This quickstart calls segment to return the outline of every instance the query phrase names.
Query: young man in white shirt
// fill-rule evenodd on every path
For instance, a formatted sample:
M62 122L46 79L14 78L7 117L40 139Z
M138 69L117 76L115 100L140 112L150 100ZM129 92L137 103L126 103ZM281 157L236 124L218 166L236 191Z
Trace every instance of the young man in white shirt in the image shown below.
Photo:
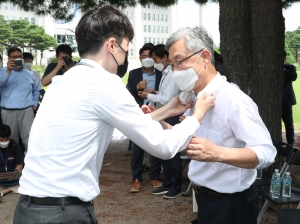
M179 88L187 93L191 92L193 98L200 98L203 92L211 93L216 95L215 106L206 114L202 124L195 137L191 141L187 149L187 153L191 159L188 175L193 184L198 206L198 223L221 224L239 223L244 224L257 224L258 207L256 190L253 184L256 178L256 168L265 168L274 162L276 151L272 143L271 137L259 114L257 106L250 97L226 81L225 77L221 75L215 70L213 52L214 45L212 39L202 27L194 28L181 28L169 37L165 48L169 51L169 59L173 67L173 77Z
M126 72L128 64L127 60L128 44L133 38L133 28L129 20L124 13L114 7L108 5L88 11L78 23L75 34L79 53L82 60L73 68L69 70L62 76L55 76L52 80L52 84L48 89L31 129L28 150L25 160L26 165L22 173L19 191L21 195L16 207L13 224L40 223L97 223L91 202L100 192L98 181L104 155L110 140L117 140L117 135L121 132L142 148L157 157L168 159L174 156L177 152L185 149L192 137L199 128L205 113L211 107L215 97L207 97L203 96L196 102L193 116L186 118L183 122L169 130L162 130L171 126L160 120L182 113L190 106L183 106L176 97L164 107L149 114L144 114L123 84L121 78Z

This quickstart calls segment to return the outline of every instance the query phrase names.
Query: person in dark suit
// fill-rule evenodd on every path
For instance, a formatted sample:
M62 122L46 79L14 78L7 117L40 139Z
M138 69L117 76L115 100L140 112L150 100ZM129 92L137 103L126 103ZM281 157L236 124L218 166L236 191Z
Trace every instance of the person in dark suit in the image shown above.
M127 86L126 87L138 103L140 107L148 102L154 106L154 102L142 98L138 96L138 91L141 91L149 89L153 89L158 90L162 74L158 69L154 69L154 60L151 58L150 51L154 45L150 43L143 45L139 52L142 67L130 71L129 73ZM142 186L142 166L144 154L144 150L134 143L133 142L132 151L132 158L131 165L133 182L131 187L130 192L134 193L139 191ZM161 160L153 156L150 171L150 184L154 187L160 187L163 185L158 181L161 165Z
M296 80L297 78L296 66L284 63L284 79L283 94L282 115L282 119L284 123L286 131L286 135L287 143L293 146L295 141L294 134L293 115L292 106L296 104L296 99L292 84L292 82ZM284 59L286 59L286 52L284 52Z

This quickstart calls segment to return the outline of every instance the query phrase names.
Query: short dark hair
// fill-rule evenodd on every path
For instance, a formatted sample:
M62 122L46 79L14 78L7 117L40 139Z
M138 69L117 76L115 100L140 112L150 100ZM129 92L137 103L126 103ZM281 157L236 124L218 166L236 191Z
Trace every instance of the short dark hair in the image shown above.
M164 44L157 44L159 45L155 45L150 51L150 54L151 56L154 51L155 55L159 57L159 58L163 58L166 54L168 58L169 54L169 53L166 49Z
M10 55L10 54L16 51L21 52L22 53L21 49L17 47L14 46L10 48L9 49L7 53L9 57Z
M57 56L62 52L71 56L72 56L72 49L69 45L65 44L63 44L59 45L56 49L56 56Z
M139 53L140 57L141 55L143 52L143 51L148 50L150 50L151 51L154 46L154 44L150 43L145 43L141 49L140 48Z
M27 59L28 58L32 60L33 60L33 55L29 52L23 52L23 59Z
M7 138L11 136L11 130L9 126L4 124L0 124L0 137L5 138Z
M110 5L107 5L102 7L98 7L93 10L88 11L80 20L76 28L75 34L78 47L78 52L81 57L89 54L93 55L97 54L102 47L104 43L107 38L112 37L116 38L117 41L120 45L122 40L126 37L131 41L134 36L134 31L131 23L128 18L123 12L116 8Z

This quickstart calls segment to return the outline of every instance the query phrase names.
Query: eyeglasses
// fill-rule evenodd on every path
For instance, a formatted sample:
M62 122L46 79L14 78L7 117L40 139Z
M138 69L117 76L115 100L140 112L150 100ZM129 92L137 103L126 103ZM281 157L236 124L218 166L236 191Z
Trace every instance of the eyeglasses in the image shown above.
M182 62L183 62L195 55L203 51L205 49L201 49L203 50L200 50L189 56L185 58L180 61L173 62L175 63L171 65L172 69L173 71L175 67L177 69L182 67Z
M23 58L23 56L7 56L10 58L16 59L21 58Z

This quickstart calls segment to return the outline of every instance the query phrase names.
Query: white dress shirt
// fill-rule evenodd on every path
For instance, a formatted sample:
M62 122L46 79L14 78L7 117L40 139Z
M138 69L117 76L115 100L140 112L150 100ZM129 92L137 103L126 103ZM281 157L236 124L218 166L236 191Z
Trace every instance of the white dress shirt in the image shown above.
M44 97L30 132L28 151L25 158L25 165L20 182L19 194L40 197L63 197L70 196L77 197L84 201L89 201L95 198L100 192L98 180L105 152L111 139L122 140L121 132L142 148L156 157L167 159L172 158L177 152L186 148L190 140L199 128L201 124L193 117L186 118L181 124L174 126L172 130L164 130L159 122L153 121L150 114L144 114L133 97L124 86L121 79L116 75L108 72L95 62L84 58L80 61L94 66L94 68L82 65L75 66L69 70L62 76L56 76L52 79L52 83ZM114 128L119 129L114 131L117 135L113 135Z
M216 94L215 106L206 113L200 128L197 132L196 135L207 139L220 146L232 148L242 148L246 147L252 149L256 154L259 161L257 168L263 168L271 165L274 161L276 154L276 150L273 145L270 135L259 114L257 106L250 97L234 86L227 82L223 84L222 78L219 73L198 95L199 96L204 92ZM229 193L240 192L250 187L256 178L256 169L244 169L222 163L214 162L201 162L193 160L190 162L188 175L190 180L195 184L206 187L221 193Z
M163 72L163 75L160 82L159 89L156 94L152 94L150 93L148 94L147 99L153 102L156 102L157 104L157 108L159 108L167 104L173 97L177 96L180 92L180 91L177 85L172 77L172 71L169 65Z

